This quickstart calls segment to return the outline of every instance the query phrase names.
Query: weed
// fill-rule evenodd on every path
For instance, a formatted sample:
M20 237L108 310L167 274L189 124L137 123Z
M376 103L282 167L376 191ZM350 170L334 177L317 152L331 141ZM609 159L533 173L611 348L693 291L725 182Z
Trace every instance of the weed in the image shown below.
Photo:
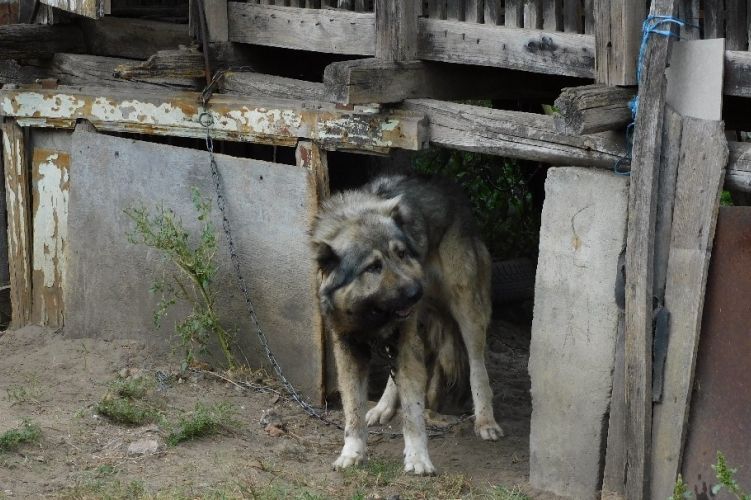
M751 494L744 492L735 479L735 474L737 470L728 466L724 455L718 451L716 464L712 465L719 483L712 487L712 491L713 495L717 495L723 488L740 500L751 500Z
M213 261L217 247L216 235L210 217L211 203L202 197L198 189L192 188L192 199L201 228L199 242L193 246L189 233L184 229L182 222L173 211L158 206L155 215L151 215L148 209L142 206L126 209L124 213L135 222L135 230L128 235L129 242L143 244L161 251L179 270L179 274L173 274L170 279L157 280L151 288L152 293L160 296L154 315L154 323L158 327L170 308L180 300L190 304L193 310L186 318L176 323L175 330L185 352L184 368L196 360L196 352L205 353L212 334L218 342L224 354L228 366L231 370L237 365L232 349L233 335L221 325L215 310L216 293L210 286L218 268Z
M233 418L235 411L234 407L228 403L220 403L212 405L205 405L198 403L192 413L187 416L181 417L179 421L167 437L166 441L169 445L174 446L182 442L200 437L216 434L227 430L231 430L238 427L239 423Z
M672 495L667 500L682 500L689 499L693 496L688 490L686 483L684 482L681 474L678 474L678 477L674 486Z
M125 379L119 378L110 383L108 392L95 408L98 413L108 418L115 423L138 426L157 421L159 417L159 412L146 402L142 401L151 385L149 380L142 378Z
M37 442L41 438L42 432L38 424L33 423L27 419L23 419L20 427L9 430L0 435L0 452L12 451L18 448L21 444Z
M110 392L120 398L139 399L143 399L146 395L148 390L153 387L153 383L150 379L143 377L137 377L135 378L118 378L110 383Z
M57 496L63 500L96 500L100 499L113 500L137 500L147 497L145 488L142 481L132 481L128 483L122 483L120 480L108 481L97 479L79 483L60 492Z
M497 500L529 500L530 497L523 492L519 486L514 486L510 488L503 486L496 486L491 489L490 493L492 499Z
M25 378L25 385L10 385L6 390L6 399L12 403L12 405L28 403L39 403L43 393L37 377L32 375Z

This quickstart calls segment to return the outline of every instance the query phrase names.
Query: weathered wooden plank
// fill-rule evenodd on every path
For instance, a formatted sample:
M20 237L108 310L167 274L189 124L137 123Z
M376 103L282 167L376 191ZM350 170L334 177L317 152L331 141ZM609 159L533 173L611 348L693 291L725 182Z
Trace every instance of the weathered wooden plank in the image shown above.
M593 166L610 169L625 152L623 145L596 135L590 136L569 135L556 132L551 116L503 110L425 99L405 100L404 109L425 113L428 118L431 143L451 148L543 162L558 165L572 165Z
M706 1L703 3L704 23L704 39L715 38L725 38L725 0L717 0L715 1Z
M639 83L640 99L634 134L632 157L626 263L625 364L626 368L627 446L627 471L626 498L637 500L648 498L649 485L652 403L651 393L652 375L652 349L653 263L655 220L656 216L659 156L661 151L662 128L666 93L664 72L672 37L653 36L648 39L641 79ZM674 16L678 0L653 0L651 14L661 16Z
M447 0L447 10L446 19L449 20L460 21L464 21L465 17L465 12L466 4L467 0Z
M421 5L420 0L401 0L397 2L392 0L375 0L375 22L376 28L375 57L388 61L403 61L415 59L417 55L418 26L417 21Z
M524 4L524 27L527 29L542 29L543 23L542 0L526 0Z
M465 17L465 21L469 22L482 23L484 22L484 15L485 9L484 0L466 0Z
M227 72L222 80L221 87L224 93L231 94L244 94L259 98L265 97L325 101L325 84L250 72Z
M105 6L103 0L40 0L41 3L64 11L95 19L102 18L105 14Z
M34 83L36 79L41 79L49 77L49 73L44 66L32 65L22 65L14 60L0 60L0 87L5 84L27 84Z
M446 19L447 13L447 5L446 0L428 0L428 16L433 19Z
M64 313L63 294L63 279L65 273L68 219L68 201L70 157L69 152L42 148L34 148L32 160L33 205L32 212L32 302L31 323L55 328L63 326Z
M584 0L584 34L594 34L595 32L594 2L594 0Z
M146 61L141 63L131 61L119 64L114 70L114 77L126 80L157 83L162 83L166 85L183 86L193 89L199 89L205 82L205 70L203 54L197 50L181 48L182 49L160 51L153 55Z
M684 441L700 330L707 274L728 151L723 122L684 118L681 157L676 184L676 195L665 294L665 305L671 313L670 339L665 367L664 397L662 403L654 407L652 442L653 457L651 498L665 498L669 496L680 468L681 453Z
M728 50L733 50L744 51L748 49L747 0L725 0L727 16L726 23L725 43Z
M588 35L570 34L511 28L499 29L493 26L451 21L443 21L420 18L419 58L447 62L500 67L535 72L592 78L594 74L594 54L595 42L594 37Z
M751 52L739 51L726 51L725 58L724 83L723 81L724 94L743 97L751 97Z
M504 7L504 25L507 27L517 28L523 27L523 0L505 0Z
M328 148L338 148L383 151L387 148L420 149L427 141L424 116L393 109L380 114L337 109L333 103L268 98L262 99L216 95L212 99L210 114L213 120L212 131L215 139L258 142L267 144L294 145L299 137L314 140ZM109 89L84 88L59 88L55 90L0 90L0 114L16 118L27 126L51 126L72 128L78 119L87 119L99 130L204 138L206 133L199 120L200 113L198 94L190 92L122 92Z
M332 53L360 55L375 55L375 14L323 9L301 9L289 7L257 5L249 3L229 2L229 41Z
M108 16L96 21L81 18L79 25L83 32L87 48L87 53L94 55L130 58L135 59L146 59L159 50L175 49L182 45L191 45L191 39L186 25L155 21L110 17Z
M543 5L543 29L547 31L562 31L563 27L563 0L544 0Z
M29 173L29 168L23 129L13 121L6 121L0 125L2 133L6 204L8 223L8 260L10 279L10 291L12 315L12 328L19 328L30 323L32 300L31 257L31 222L30 218L31 204Z
M690 40L699 39L701 34L699 28L701 13L700 0L680 0L678 9L678 18L685 20L689 24L680 28L680 40Z
M564 31L570 33L579 33L583 32L582 25L581 0L564 0L563 11L563 17Z
M484 0L484 23L488 25L498 25L503 23L501 23L503 16L503 8L501 4L501 0Z
M741 142L728 142L729 152L729 157L727 170L725 180L725 185L727 189L732 189L745 192L751 192L751 143Z
M86 48L81 30L76 25L58 25L16 24L12 25L0 26L0 59L25 59L48 58L58 52L84 52Z
M646 15L644 2L634 2L630 0L594 0L594 19L596 43L596 82L611 85L636 85L636 67L641 39L641 24Z
M229 27L228 15L227 0L203 0L206 21L208 32L208 37L211 42L225 42L229 41L229 36L228 25Z
M562 89L561 95L556 99L555 104L558 114L555 120L556 128L560 131L572 134L587 134L609 130L623 129L632 119L629 103L634 96L634 90L628 88L607 86L598 84L567 88Z

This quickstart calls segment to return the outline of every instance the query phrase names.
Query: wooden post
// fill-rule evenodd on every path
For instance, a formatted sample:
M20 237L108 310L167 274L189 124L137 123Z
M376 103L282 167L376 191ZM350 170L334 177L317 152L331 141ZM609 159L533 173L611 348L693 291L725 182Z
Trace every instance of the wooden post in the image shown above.
M12 322L13 329L29 324L31 311L31 240L30 211L31 207L29 173L25 138L23 129L13 121L6 121L2 126L3 157L4 163L8 225L8 254L11 292Z
M640 99L634 134L632 157L626 261L625 358L627 463L626 496L631 500L648 499L652 406L652 343L653 261L658 179L666 89L665 71L672 37L653 35L648 40L639 89ZM675 16L678 0L653 0L651 14L662 16Z
M635 96L632 89L595 84L577 87L564 88L555 102L558 114L555 118L556 129L560 132L575 134L588 134L617 129L624 130L626 126L632 119L629 102Z
M206 22L208 30L209 41L214 42L228 42L229 40L227 4L227 0L204 0L203 4L205 11Z
M596 80L607 85L636 85L636 66L641 39L641 26L646 14L644 2L629 0L594 0L594 11L596 46Z
M376 42L375 54L377 58L392 61L415 60L417 53L417 45L418 29L417 20L421 7L419 0L376 0L375 4Z

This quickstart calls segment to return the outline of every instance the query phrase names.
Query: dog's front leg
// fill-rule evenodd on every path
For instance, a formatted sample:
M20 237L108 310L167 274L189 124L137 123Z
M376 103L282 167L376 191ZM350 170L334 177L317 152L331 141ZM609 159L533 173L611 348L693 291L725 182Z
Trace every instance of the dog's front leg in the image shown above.
M426 384L427 376L424 358L424 346L417 333L417 320L413 317L405 323L400 344L397 363L396 383L403 410L403 431L405 444L404 453L405 472L411 472L418 475L435 475L435 469L429 457L427 445L427 436L424 418Z
M367 436L367 428L365 420L365 414L367 395L367 375L368 365L366 357L354 352L352 346L338 338L334 343L334 351L338 376L339 388L344 410L345 421L344 444L340 456L332 465L335 470L340 470L355 465L361 465L366 460Z

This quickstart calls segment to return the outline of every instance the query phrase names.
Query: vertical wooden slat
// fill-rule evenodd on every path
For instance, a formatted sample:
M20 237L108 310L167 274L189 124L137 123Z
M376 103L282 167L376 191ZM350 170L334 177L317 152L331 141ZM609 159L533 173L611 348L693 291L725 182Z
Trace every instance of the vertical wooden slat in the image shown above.
M563 15L564 31L574 33L582 33L581 0L564 0L563 9Z
M358 12L362 12L366 10L366 4L365 0L355 0L354 5L354 10Z
M56 328L63 326L64 311L63 294L63 281L67 259L65 255L67 244L69 175L70 157L68 152L35 147L32 157L32 171L33 191L35 200L32 210L32 312L31 321L35 324Z
M484 20L485 24L497 25L501 24L502 14L502 9L501 0L484 0Z
M428 14L431 19L446 19L447 11L447 7L446 0L429 0L429 14Z
M748 48L748 38L746 16L747 18L747 0L725 0L726 4L726 49L729 50L746 51Z
M646 6L642 1L634 2L630 0L594 0L596 52L596 78L598 82L610 85L636 85L636 66L641 38L641 31L642 23L646 15Z
M523 0L505 0L504 23L506 27L523 27Z
M12 120L2 124L3 159L5 175L7 218L8 216L8 253L11 293L12 325L15 329L29 324L31 311L31 238L30 211L31 207L29 175L26 147L23 129Z
M594 0L585 0L584 5L584 34L593 34L595 31L594 6Z
M543 5L543 29L547 31L562 31L563 27L563 21L562 0L544 0Z
M446 18L449 20L456 20L461 21L465 20L465 15L466 5L469 0L447 0L447 11Z
M700 0L680 0L679 7L678 17L686 21L690 24L681 28L680 34L681 40L692 40L700 38L700 30L698 27L700 23Z
M209 39L212 42L228 42L229 40L227 5L227 0L203 0L203 3Z
M703 12L704 14L704 39L721 38L725 37L725 0L705 0Z
M530 29L542 29L543 21L542 4L542 0L525 0L524 7L524 27Z
M417 51L418 23L418 17L421 9L420 0L402 0L398 1L388 0L376 0L375 5L376 42L375 57L390 61L400 61L416 59Z
M652 413L652 353L653 259L659 168L666 90L664 73L672 37L653 36L648 39L643 70L639 84L640 98L634 133L630 185L626 261L625 342L625 373L627 465L626 497L632 500L648 499L649 483ZM678 0L653 0L651 14L661 16L675 16Z
M484 23L484 0L466 0L465 17L466 22Z

